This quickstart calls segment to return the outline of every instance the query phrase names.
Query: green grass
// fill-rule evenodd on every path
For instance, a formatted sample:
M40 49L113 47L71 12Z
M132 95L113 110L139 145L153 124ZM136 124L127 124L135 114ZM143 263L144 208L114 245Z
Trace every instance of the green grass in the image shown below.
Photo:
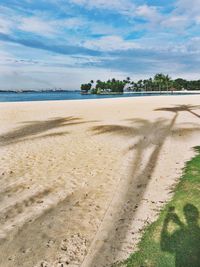
M186 165L184 173L179 183L176 187L173 199L165 206L156 222L152 224L147 228L139 245L139 250L128 258L123 265L129 267L200 267L200 233L199 222L200 200L200 146L194 149L197 151L197 155L190 161Z

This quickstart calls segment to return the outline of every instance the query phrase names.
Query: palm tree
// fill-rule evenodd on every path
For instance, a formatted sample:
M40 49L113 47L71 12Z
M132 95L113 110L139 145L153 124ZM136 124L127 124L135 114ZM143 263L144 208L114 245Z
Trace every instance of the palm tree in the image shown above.
M145 91L147 91L148 85L148 80L144 79L146 80L143 80L143 84L145 89Z
M126 79L126 83L128 83L129 84L131 79L129 78L131 77L127 77Z
M157 74L154 76L154 81L157 85L158 83L159 88L159 91L161 91L162 86L164 83L165 79L165 75L164 75L161 73Z
M138 87L140 90L140 92L143 86L143 80L139 80L137 83Z
M168 76L170 75L166 75L165 77L165 81L167 89L167 92L169 90L169 86L172 80L171 81L171 77Z
M152 78L149 78L148 81L148 88L151 92L153 89L153 82Z

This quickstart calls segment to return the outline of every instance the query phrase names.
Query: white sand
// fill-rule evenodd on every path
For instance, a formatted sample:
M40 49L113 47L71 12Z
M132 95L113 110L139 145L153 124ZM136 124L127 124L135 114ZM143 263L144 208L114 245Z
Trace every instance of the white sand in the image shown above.
M124 259L135 249L144 227L149 223L155 220L159 210L172 195L171 191L181 174L184 163L194 155L192 147L200 144L200 96L160 96L156 97L126 98L78 101L6 103L0 103L0 145L0 177L1 181L0 198L0 266L6 267L73 266L95 267L108 266L118 260ZM170 108L163 111L154 111L160 108Z

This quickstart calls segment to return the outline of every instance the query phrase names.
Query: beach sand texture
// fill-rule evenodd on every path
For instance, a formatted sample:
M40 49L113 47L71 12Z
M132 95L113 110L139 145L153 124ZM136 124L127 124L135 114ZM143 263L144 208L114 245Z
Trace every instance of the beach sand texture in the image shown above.
M98 267L109 266L115 262L124 259L135 250L139 239L145 226L155 220L160 209L172 195L172 190L181 174L184 163L194 155L193 147L200 144L200 96L160 96L156 97L125 98L77 101L30 102L16 103L0 103L0 179L1 183L0 192L0 267L62 267L67 266Z

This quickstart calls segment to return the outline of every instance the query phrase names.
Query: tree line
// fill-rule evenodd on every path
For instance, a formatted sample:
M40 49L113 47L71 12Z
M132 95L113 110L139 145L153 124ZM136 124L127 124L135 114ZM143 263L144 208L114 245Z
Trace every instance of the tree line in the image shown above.
M124 80L118 80L113 78L113 79L105 81L97 80L95 83L92 79L89 83L81 85L81 91L84 92L88 93L89 92L94 94L109 93L123 93L124 90L129 91L137 91L135 92L144 91L166 91L189 90L200 90L200 80L187 80L180 78L174 79L174 80L169 77L169 75L165 75L161 73L158 73L152 78L142 80L142 79L135 82L129 77L128 77Z
M125 80L123 81L117 80L114 78L111 80L105 81L97 80L95 86L93 80L90 81L90 83L84 84L81 85L81 90L84 91L88 92L89 91L94 94L96 94L104 92L122 93L126 84Z

